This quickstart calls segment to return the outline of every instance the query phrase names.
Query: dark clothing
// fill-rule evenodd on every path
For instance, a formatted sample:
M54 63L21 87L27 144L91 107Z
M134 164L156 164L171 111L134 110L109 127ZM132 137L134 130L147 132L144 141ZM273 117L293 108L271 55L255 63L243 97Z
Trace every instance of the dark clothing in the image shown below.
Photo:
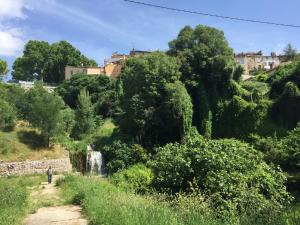
M48 184L51 184L52 182L52 175L48 175Z
M51 168L50 167L47 171L48 179L48 184L51 184L52 180L53 169Z

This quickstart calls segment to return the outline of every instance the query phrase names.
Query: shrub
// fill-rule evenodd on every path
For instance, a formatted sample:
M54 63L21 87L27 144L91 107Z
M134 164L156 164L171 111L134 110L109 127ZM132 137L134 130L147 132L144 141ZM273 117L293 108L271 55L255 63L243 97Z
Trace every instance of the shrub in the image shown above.
M107 145L103 147L102 151L108 172L110 174L114 173L120 170L127 168L132 165L138 163L144 163L148 160L148 156L145 149L139 145L135 144L131 145L125 143L121 141L114 141L111 145Z
M17 118L17 114L14 107L9 104L9 103L5 101L0 99L0 129L4 130L11 129L14 127Z
M255 148L263 152L267 161L280 165L284 170L291 171L296 171L300 169L300 123L296 128L291 131L284 137L280 139L273 137L266 137L266 138L255 135L252 135L250 141Z
M114 174L111 178L112 183L119 187L120 187L126 190L132 190L138 193L144 193L148 190L149 190L153 177L151 169L147 168L144 164L138 164L121 171Z
M218 196L219 201L216 201L216 207L228 207L233 204L242 208L244 203L240 200L245 193L252 191L256 193L256 197L264 200L265 204L273 204L279 207L286 204L290 198L284 187L286 179L282 172L278 169L267 165L263 160L263 155L247 144L236 140L206 140L201 137L187 139L186 145L174 144L168 144L158 149L158 153L152 163L152 167L154 174L154 187L160 190L166 189L172 192L185 191L190 191L190 188L195 186L211 196Z

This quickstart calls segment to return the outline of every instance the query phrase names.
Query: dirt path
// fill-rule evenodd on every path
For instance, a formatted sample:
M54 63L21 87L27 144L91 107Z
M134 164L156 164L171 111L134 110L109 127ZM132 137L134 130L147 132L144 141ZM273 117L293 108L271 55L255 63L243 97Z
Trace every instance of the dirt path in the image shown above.
M81 207L77 206L69 205L62 206L63 200L59 197L57 188L55 186L55 182L60 176L54 176L52 184L48 184L47 182L43 182L37 189L33 189L31 193L31 203L33 208L39 208L35 213L30 215L24 220L23 224L26 225L87 225L88 221L83 218L81 211L82 211ZM38 207L40 206L52 206L50 207Z

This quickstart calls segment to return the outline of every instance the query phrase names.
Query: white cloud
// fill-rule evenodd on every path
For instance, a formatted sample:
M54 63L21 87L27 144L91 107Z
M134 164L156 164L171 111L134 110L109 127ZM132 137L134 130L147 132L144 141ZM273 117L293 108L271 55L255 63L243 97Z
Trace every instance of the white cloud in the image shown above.
M24 8L28 8L26 5L24 0L1 0L0 3L0 21L4 21L6 20L18 18L22 19L26 18L25 17L24 11L23 13Z
M26 9L30 9L29 5L23 0L0 0L0 55L5 56L18 56L21 52L23 48L24 43L23 39L23 34L19 28L13 25L12 21L16 19L25 19L26 17L24 10Z
M21 36L22 36L22 32L16 28L10 28L12 29L2 30L0 28L0 55L7 56L16 56L20 54L22 50L24 43Z

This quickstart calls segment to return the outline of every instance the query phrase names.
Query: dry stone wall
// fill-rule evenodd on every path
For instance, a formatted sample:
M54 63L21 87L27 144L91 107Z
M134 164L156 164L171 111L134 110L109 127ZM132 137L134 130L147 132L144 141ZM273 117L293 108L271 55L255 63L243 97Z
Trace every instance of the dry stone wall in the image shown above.
M71 172L72 170L72 166L69 158L62 158L60 159L43 160L31 161L14 162L4 163L0 163L0 176L22 175L33 174L45 174L50 165L53 168L54 172L60 173Z

